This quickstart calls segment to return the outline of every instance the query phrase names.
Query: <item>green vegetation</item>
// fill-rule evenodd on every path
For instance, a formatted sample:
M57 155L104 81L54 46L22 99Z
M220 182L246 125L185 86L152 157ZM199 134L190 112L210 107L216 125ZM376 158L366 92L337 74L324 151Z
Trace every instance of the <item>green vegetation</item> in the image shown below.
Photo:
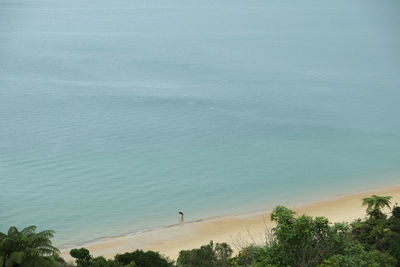
M351 267L355 266L366 267L400 267L400 207L396 205L392 208L390 204L391 196L373 196L363 199L362 204L366 206L366 218L356 220L350 224L344 223L330 223L326 217L313 217L305 215L297 216L294 211L282 206L277 206L271 214L271 220L276 221L276 227L272 229L271 236L264 245L252 245L243 248L232 258L233 251L227 243L210 243L199 248L181 251L176 263L164 257L157 252L137 250L131 253L117 254L112 260L101 257L93 257L86 248L72 249L70 253L78 267L211 267L290 267L316 266L325 267ZM36 233L36 226L30 226L19 232L17 228L11 227L7 234L0 233L0 267L61 267L68 266L60 256L58 249L53 246L50 240L53 236L53 231L49 230ZM392 212L385 213L385 209Z
M385 206L389 208L390 210L390 202L391 196L378 196L374 195L371 197L364 198L362 202L363 206L367 205L367 209L366 211L367 213L370 217L370 219L375 218L375 219L384 218L385 216L382 210Z
M272 233L272 237L264 246L243 248L231 262L231 266L243 267L248 266L254 267L263 266L273 267L284 266L320 266L324 267L331 266L343 267L360 266L372 267L385 266L400 266L400 207L396 206L392 209L391 216L387 216L382 210L386 207L390 209L390 197L374 196L363 199L363 205L366 205L368 218L364 220L359 219L350 224L342 223L331 224L326 218L322 217L313 218L309 216L303 215L296 218L293 211L281 206L276 207L271 215L271 219L277 223Z
M218 266L221 267L225 267L229 266L230 259L232 255L233 251L228 244L224 243L217 243L215 247L212 240L208 245L201 246L199 249L186 250L180 251L179 256L177 262L177 267L193 267L197 266L208 267Z
M325 267L330 266L366 266L370 267L387 266L396 266L397 261L394 254L386 248L381 250L374 246L368 247L357 239L357 236L353 234L354 226L343 223L330 224L326 218L322 217L313 218L309 216L304 215L294 218L294 212L282 206L276 207L271 215L271 219L277 222L277 226L273 230L273 238L269 240L265 246L242 250L232 261L232 266L250 266L254 267L263 266L273 267L284 266L321 266ZM363 224L367 222L359 220L359 223ZM366 231L360 231L369 236ZM400 226L400 221L397 221L397 225Z
M76 259L76 265L79 267L170 267L174 266L173 262L162 256L157 252L149 251L145 252L141 250L137 250L131 253L117 254L113 260L107 260L103 257L97 257L95 258L91 256L89 251L85 248L78 249L73 249L69 252L71 256Z
M55 266L55 262L57 261L57 257L51 257L59 253L58 249L52 246L50 238L52 238L55 233L51 230L47 230L37 233L36 232L36 226L29 226L20 231L15 227L11 227L6 234L0 232L0 260L1 258L0 266L5 267L21 266L32 267L41 266L39 267Z

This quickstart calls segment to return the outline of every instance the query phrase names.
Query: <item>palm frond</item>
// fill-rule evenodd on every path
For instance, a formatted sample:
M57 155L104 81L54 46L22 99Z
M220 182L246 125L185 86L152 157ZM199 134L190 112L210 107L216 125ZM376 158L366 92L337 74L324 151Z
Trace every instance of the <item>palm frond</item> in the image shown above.
M29 226L25 228L21 231L21 234L26 235L30 235L35 234L35 232L37 228L35 225L30 225L32 226Z

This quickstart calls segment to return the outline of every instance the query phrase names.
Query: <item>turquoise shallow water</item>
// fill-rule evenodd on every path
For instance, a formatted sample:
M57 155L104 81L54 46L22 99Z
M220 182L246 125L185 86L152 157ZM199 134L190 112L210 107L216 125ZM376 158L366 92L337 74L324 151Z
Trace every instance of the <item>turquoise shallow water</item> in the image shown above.
M341 0L327 1L176 1L115 1L42 1L2 0L0 7L0 231L6 231L10 225L24 226L32 224L56 230L56 245L66 246L94 239L177 223L177 211L182 210L188 220L273 207L280 203L297 203L399 182L400 156L400 1Z

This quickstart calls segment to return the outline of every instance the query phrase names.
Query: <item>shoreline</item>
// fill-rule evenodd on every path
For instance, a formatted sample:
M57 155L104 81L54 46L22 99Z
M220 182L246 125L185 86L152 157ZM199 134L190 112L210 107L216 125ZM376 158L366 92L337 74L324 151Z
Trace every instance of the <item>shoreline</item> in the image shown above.
M178 224L174 224L119 236L101 238L81 244L77 246L61 249L62 256L67 262L72 260L69 254L70 249L82 247L88 248L93 256L103 256L107 258L113 258L114 254L129 252L138 249L158 251L172 259L176 259L180 250L196 248L208 243L211 239L215 242L225 242L231 245L234 250L250 244L261 244L265 242L265 238L266 230L271 229L275 225L268 218L273 209L256 211L249 213L238 214L225 216L217 216L186 222L182 225ZM365 208L361 204L362 198L375 194L378 195L389 195L393 197L391 201L392 205L400 201L400 183L395 185L369 189L346 194L340 194L320 200L306 203L299 203L295 205L288 205L288 207L296 211L297 215L306 214L312 216L325 216L332 222L350 222L358 218L364 218L365 214Z

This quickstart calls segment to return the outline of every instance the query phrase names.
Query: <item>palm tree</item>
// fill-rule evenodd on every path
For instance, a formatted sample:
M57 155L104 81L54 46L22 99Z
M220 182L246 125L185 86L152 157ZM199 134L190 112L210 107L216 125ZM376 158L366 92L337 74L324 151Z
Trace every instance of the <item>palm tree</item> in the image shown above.
M370 217L371 218L376 218L376 219L384 217L384 215L381 210L385 207L388 207L390 210L390 201L392 197L390 196L382 196L372 195L371 197L363 198L362 203L363 206L367 206L366 212Z
M47 256L58 254L59 250L53 246L50 239L54 236L54 231L50 230L46 230L36 233L36 226L29 226L20 231L15 227L10 227L7 234L5 234L0 232L0 257L2 257L1 267L23 266L24 267L49 266L53 265L51 261Z

